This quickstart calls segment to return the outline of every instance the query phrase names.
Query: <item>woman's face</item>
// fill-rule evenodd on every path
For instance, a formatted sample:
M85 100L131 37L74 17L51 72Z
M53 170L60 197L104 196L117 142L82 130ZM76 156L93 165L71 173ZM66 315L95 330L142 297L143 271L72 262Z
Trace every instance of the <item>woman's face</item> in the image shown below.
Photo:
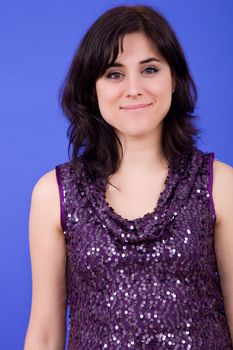
M123 52L120 52L113 66L109 67L104 74L96 82L96 90L99 108L102 117L114 128L118 135L137 137L153 133L157 134L161 133L163 120L170 108L173 90L175 86L171 74L170 67L160 54L154 47L148 38L142 33L137 32L124 35L123 43Z

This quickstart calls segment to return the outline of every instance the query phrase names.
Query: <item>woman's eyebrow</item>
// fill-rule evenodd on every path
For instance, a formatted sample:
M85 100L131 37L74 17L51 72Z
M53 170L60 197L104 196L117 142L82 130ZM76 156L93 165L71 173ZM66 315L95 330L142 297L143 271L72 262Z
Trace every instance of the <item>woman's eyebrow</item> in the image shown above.
M154 61L161 62L161 60L159 60L159 59L155 57L150 57L152 58L148 58L139 62L139 64L149 63L150 62ZM113 63L108 65L107 68L112 67L124 67L124 65L116 61Z

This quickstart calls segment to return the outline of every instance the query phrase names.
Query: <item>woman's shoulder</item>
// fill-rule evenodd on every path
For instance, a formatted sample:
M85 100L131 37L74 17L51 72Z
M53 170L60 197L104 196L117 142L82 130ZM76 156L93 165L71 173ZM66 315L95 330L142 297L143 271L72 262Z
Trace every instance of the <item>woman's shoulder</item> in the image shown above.
M62 181L73 175L75 168L74 162L71 160L55 165L53 169L46 172L38 178L33 188L32 193L32 198L38 202L45 203L47 206L49 202L51 204L59 203L59 191L62 185Z
M233 167L230 165L217 159L214 159L213 164L213 187L212 191L215 208L216 213L217 221L220 221L225 215L225 211L232 210L233 206Z
M59 207L59 192L57 182L56 172L55 168L45 173L40 177L38 179L33 187L31 199L32 203L38 207L43 206L49 208L53 207L54 209L58 207Z
M194 147L194 154L197 153L198 153L207 160L213 160L213 172L215 177L218 181L218 178L229 177L228 182L230 179L233 175L233 168L232 166L228 164L223 162L216 158L215 153L216 152L208 151L204 151L201 149L196 147L195 149ZM209 162L210 165L212 162Z
M232 166L217 159L214 159L213 167L214 167L215 172L217 171L224 174L228 175L233 173L233 168Z
M56 172L56 168L55 168L51 170L50 170L39 177L35 184L33 188L33 194L39 196L37 195L44 196L48 196L52 194L57 185Z
M49 213L49 220L54 222L55 227L60 230L60 205L59 190L57 182L56 172L55 168L48 171L39 177L34 186L32 190L31 199L31 212L36 213L37 216L41 215L44 219L42 220L46 220L46 214L42 213Z
M74 168L74 164L72 160L70 161L66 161L58 164L54 166L54 168L46 172L39 177L35 184L32 192L38 196L45 197L49 197L57 194L59 178L60 177L62 172L67 172Z
M214 159L213 164L213 179L215 186L219 189L225 190L226 191L228 187L228 190L233 189L233 167L230 165L217 159Z
M223 190L224 188L226 191L227 187L229 191L232 187L233 189L233 167L230 165L217 159L214 159L213 164L213 180L216 187Z

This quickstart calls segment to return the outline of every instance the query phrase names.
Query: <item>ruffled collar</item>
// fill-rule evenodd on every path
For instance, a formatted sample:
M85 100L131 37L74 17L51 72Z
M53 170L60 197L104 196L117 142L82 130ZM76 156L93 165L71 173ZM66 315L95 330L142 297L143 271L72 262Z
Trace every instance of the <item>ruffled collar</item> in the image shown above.
M164 190L161 192L155 208L152 212L148 212L144 216L130 220L124 218L116 212L107 202L105 196L107 181L97 177L95 181L90 177L85 169L84 163L82 163L83 173L82 181L79 184L86 197L93 209L93 214L101 223L103 228L107 230L116 239L124 243L134 243L152 240L160 240L165 238L169 233L169 224L176 219L182 206L184 206L185 200L189 193L202 160L201 151L193 147L192 151L187 152L172 162L169 166Z

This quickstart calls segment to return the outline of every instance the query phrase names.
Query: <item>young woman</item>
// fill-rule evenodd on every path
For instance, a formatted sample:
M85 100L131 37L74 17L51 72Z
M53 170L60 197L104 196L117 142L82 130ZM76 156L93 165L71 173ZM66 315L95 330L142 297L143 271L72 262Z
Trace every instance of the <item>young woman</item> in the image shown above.
M233 326L233 169L228 165L214 159L214 153L202 151L195 146L198 133L193 114L197 98L197 92L181 47L172 29L160 13L148 6L118 6L104 13L88 30L75 55L61 93L61 105L70 122L69 135L72 157L68 162L59 165L40 179L33 190L30 218L30 243L33 287L31 315L25 342L25 350L64 349L66 330L66 305L70 306L69 325L69 350L120 349L165 349L232 350Z

